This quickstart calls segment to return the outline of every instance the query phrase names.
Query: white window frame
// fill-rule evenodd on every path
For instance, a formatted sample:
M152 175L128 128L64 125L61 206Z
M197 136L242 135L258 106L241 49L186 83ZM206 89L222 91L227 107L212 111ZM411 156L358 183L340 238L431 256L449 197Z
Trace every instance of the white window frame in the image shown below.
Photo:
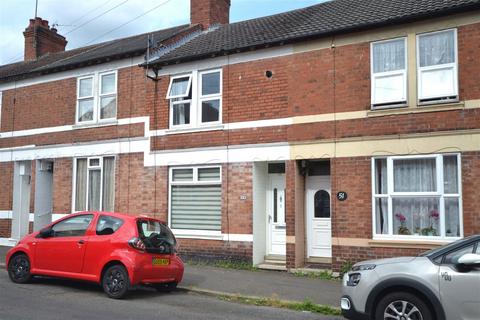
M81 212L76 210L76 195L77 191L76 187L77 173L77 161L80 159L86 159L87 163L87 169L86 192L86 202L85 211L89 211L88 208L89 203L88 199L89 177L89 170L100 170L101 179L100 188L100 202L101 212L104 208L103 207L103 158L109 158L114 157L114 167L117 163L117 157L114 155L103 155L101 156L83 157L79 157L73 158L74 163L73 164L72 194L72 213ZM99 166L91 166L90 161L95 159L99 159ZM114 171L113 183L115 187L115 169ZM115 196L113 202L115 208Z
M458 101L459 94L458 73L458 51L457 28L448 29L431 32L422 33L416 35L416 42L417 52L416 57L417 61L417 65L418 105L427 104L443 102L451 102ZM451 32L451 30L454 34L454 47L455 51L454 55L455 59L455 62L446 64L436 65L432 66L420 67L420 47L419 45L421 36L430 35L438 33ZM421 80L423 71L424 72L435 70L440 70L442 69L453 69L454 93L444 96L427 96L423 97L421 96L422 90L423 85ZM449 98L454 97L456 98Z
M117 71L109 71L107 72L102 72L98 74L98 83L99 81L98 94L99 98L98 103L97 117L99 122L107 122L117 118L118 108L118 75ZM116 100L116 109L115 116L110 118L106 118L102 119L101 116L101 98L106 97L111 97L109 96L114 96ZM110 75L113 74L115 78L115 87L114 85L115 90L111 92L106 93L102 93L101 90L102 90L102 86L103 76Z
M408 106L408 48L407 37L399 37L380 41L370 42L370 59L371 91L371 105L372 109L377 109L397 107ZM402 39L404 41L405 59L405 68L401 70L374 73L374 51L373 49L376 44L378 44L400 40ZM380 78L384 78L403 75L404 90L403 91L403 97L402 101L391 100L381 101L376 101L375 81Z
M169 128L173 130L177 130L215 127L222 123L223 97L223 68L214 68L216 69L200 70L202 71L194 70L190 73L184 73L176 75L170 77L170 81L167 92L166 99L169 99ZM189 88L192 92L192 98L187 100L173 101L174 99L183 97L178 96L170 97L170 90L174 79L182 78L190 76ZM210 73L217 73L218 71L220 78L220 93L203 96L201 95L202 75ZM202 101L212 100L215 99L219 99L219 116L218 121L202 122ZM173 106L177 104L181 104L184 103L190 103L190 124L185 124L173 125Z
M111 122L117 118L118 112L118 74L117 70L109 70L111 71L97 72L82 76L77 78L77 90L75 120L75 125L80 125L99 124ZM116 117L101 119L101 107L100 105L102 97L106 97L109 96L115 96L116 100ZM89 121L79 121L79 100L93 99L93 119ZM115 74L115 91L103 94L101 92L102 85L101 87L102 76L111 74ZM90 96L80 97L80 81L86 79L92 78L92 95Z
M183 74L181 75L177 75L170 78L170 81L167 93L166 99L170 99L183 98L187 97L189 92L191 88L192 82L192 74ZM178 95L173 96L171 95L170 94L173 83L176 79L186 78L188 77L189 79L188 81L186 93Z
M372 234L374 240L397 240L416 241L420 240L435 241L453 241L462 238L464 234L463 219L462 185L461 164L461 155L458 153L435 154L406 156L376 157L372 157L371 163L372 181L371 179L372 201ZM439 211L440 215L439 220L440 236L408 235L397 235L393 234L393 222L394 218L393 209L393 197L426 197L439 197ZM409 160L412 159L436 159L436 172L437 190L432 192L394 192L394 183L393 164L394 160ZM445 198L458 198L459 208L459 219L460 237L446 237L445 222ZM444 193L443 166L443 156L457 156L458 194L448 194ZM380 234L376 233L376 198L388 198L388 234ZM375 159L386 159L387 163L387 194L376 194L375 176L376 172L375 167Z
M221 165L210 165L206 166L191 166L169 167L168 194L168 225L172 230L175 235L186 235L195 237L196 236L221 236L222 232L223 231L201 230L177 229L173 229L171 223L171 206L172 186L177 185L189 186L190 185L211 185L213 184L222 186L222 174L223 174ZM203 181L198 181L198 169L204 169L207 168L219 168L219 180ZM173 171L177 169L193 169L193 174L191 181L173 181Z
M222 106L223 84L222 86L223 77L221 69L213 69L215 70L210 70L198 72L198 90L199 98L198 96L197 117L198 115L197 123L201 126L210 126L222 123ZM202 76L206 74L210 74L213 73L219 73L219 93L215 94L206 95L202 95ZM219 116L217 121L202 122L202 105L203 101L209 101L211 100L219 100Z

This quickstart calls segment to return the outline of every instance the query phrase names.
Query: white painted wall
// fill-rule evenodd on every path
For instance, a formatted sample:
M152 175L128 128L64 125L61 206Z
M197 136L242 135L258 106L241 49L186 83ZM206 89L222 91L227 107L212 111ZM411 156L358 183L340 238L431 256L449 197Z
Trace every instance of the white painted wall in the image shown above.
M35 188L34 215L34 231L39 230L47 225L52 222L53 195L52 191L53 181L53 172L49 171L41 170L41 162L50 162L53 167L53 162L45 160L37 160L36 163Z
M30 195L31 187L30 183L31 177L31 161L22 161L20 162L15 162L14 169L13 201L12 210L12 223L11 238L18 240L20 239L28 233L29 223L29 215Z
M266 187L268 174L266 162L255 162L253 168L253 264L257 265L263 262L266 254Z

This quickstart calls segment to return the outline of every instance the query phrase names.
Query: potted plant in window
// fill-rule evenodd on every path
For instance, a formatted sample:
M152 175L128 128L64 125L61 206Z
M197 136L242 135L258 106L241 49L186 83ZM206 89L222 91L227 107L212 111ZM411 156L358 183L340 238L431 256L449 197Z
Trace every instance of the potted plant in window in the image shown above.
M395 215L396 219L400 222L400 226L398 228L398 234L403 235L409 235L411 234L410 230L406 227L406 218L403 214L399 213L396 213Z
M432 210L429 215L430 225L431 226L422 229L422 235L431 236L438 236L437 230L434 226L434 222L436 225L439 218L439 212L436 210Z

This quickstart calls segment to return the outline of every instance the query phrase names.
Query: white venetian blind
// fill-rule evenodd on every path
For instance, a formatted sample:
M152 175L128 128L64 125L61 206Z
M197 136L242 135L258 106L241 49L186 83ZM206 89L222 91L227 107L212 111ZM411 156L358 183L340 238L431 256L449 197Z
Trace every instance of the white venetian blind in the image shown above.
M171 227L174 229L221 231L221 199L222 193L220 179L220 167L213 168L172 169L171 196Z

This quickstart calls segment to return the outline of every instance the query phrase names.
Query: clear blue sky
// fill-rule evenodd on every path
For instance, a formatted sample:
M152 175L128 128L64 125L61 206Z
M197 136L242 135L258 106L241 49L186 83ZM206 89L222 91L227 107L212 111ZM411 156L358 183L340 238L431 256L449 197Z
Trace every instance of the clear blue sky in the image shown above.
M92 42L101 42L156 30L182 24L189 23L189 0L51 0L38 0L38 15L52 23L58 24L59 33L66 36L68 41L67 50L83 46ZM35 8L35 0L0 0L0 33L2 38L0 42L0 65L22 60L24 40L22 32L28 24L28 20L34 16ZM320 3L326 0L231 0L231 22L239 21L279 13ZM149 11L150 12L122 27L118 27Z

